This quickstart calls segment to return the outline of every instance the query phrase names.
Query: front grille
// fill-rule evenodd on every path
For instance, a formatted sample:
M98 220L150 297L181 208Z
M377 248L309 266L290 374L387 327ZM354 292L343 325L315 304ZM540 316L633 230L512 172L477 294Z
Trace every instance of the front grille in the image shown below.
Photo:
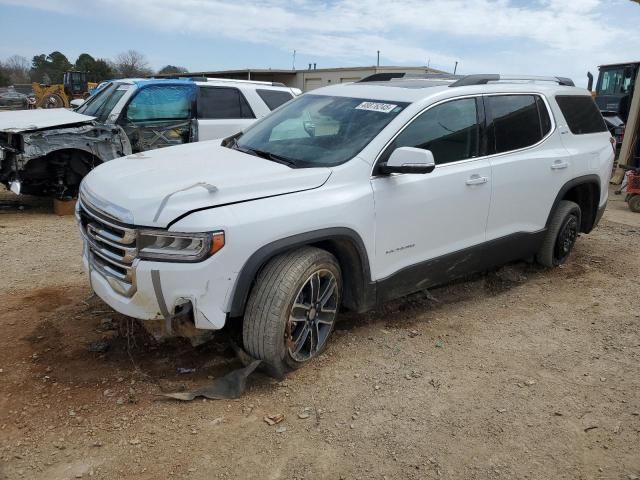
M82 233L87 242L89 259L91 265L101 272L108 280L115 279L116 283L110 281L110 284L126 295L132 295L135 287L135 271L134 264L137 254L136 240L137 234L135 229L125 226L101 213L87 203L81 196L79 200L78 219Z

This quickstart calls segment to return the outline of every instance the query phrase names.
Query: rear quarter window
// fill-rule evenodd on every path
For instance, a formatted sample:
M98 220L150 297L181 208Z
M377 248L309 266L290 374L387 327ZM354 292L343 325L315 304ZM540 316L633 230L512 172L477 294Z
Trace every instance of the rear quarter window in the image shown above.
M257 89L256 92L265 103L270 110L274 110L280 106L293 98L293 96L291 93L284 91L273 90Z
M494 142L494 153L502 153L528 147L537 143L551 130L551 122L544 104L537 95L517 94L509 95L494 95L486 97L485 101L492 118L491 130L493 134L489 140Z
M571 132L576 135L603 132L608 131L603 118L596 104L591 96L577 95L567 96L556 96L556 100Z

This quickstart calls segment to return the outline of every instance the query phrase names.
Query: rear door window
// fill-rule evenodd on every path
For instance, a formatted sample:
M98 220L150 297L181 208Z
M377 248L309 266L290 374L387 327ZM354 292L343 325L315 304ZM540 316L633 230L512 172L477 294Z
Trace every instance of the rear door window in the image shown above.
M537 96L531 95L498 95L485 97L485 101L492 119L493 119L489 134L494 144L494 153L501 153L525 148L538 143L551 128L550 120L546 111L546 118L541 118L538 107Z
M275 90L257 89L256 91L259 96L263 100L270 110L274 110L294 97L290 92Z
M200 87L198 93L198 119L248 119L255 118L254 114L243 94L237 88L219 87Z
M591 96L581 96L575 95L573 96L557 96L556 100L571 132L576 135L603 132L607 131L607 127L597 106Z

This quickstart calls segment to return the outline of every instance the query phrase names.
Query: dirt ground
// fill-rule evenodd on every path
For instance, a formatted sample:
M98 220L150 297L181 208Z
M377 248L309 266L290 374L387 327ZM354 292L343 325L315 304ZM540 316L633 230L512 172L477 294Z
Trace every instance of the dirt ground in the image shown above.
M0 209L0 479L304 479L638 479L640 475L640 270L640 215L631 213L616 196L596 232L580 238L569 264L549 272L524 262L393 303L365 315L345 314L326 352L319 360L279 382L256 373L242 399L231 401L196 400L190 403L159 399L157 393L200 386L238 365L222 334L216 342L195 348L184 344L157 345L141 336L135 325L92 297L80 264L81 244L72 218L51 215L47 203ZM270 427L262 418L272 414L284 414L284 422ZM195 373L179 374L179 368L196 368Z

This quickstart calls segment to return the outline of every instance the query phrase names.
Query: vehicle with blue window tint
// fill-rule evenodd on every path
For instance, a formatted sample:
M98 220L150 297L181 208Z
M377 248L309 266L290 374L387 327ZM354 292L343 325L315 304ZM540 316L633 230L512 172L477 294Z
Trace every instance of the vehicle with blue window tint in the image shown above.
M220 138L235 134L299 94L299 90L268 82L215 79L126 79L106 82L85 102L74 100L75 111L59 109L0 113L0 181L14 192L60 198L76 197L81 179L95 166L118 157L173 145Z

